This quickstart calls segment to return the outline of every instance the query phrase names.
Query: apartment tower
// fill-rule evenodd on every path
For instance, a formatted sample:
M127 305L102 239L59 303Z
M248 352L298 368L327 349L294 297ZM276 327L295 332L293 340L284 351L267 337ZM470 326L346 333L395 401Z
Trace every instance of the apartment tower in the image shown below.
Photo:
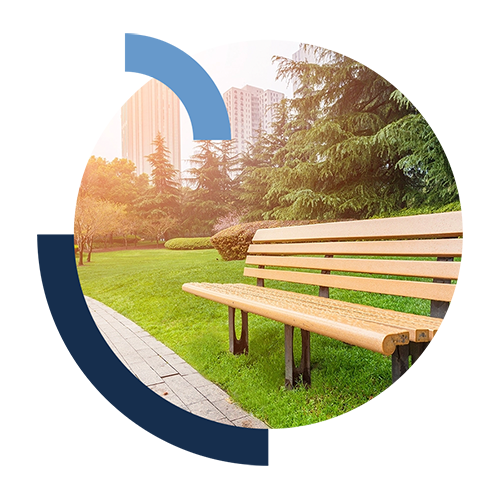
M273 112L272 105L281 101L284 97L283 93L271 90L265 90L249 85L247 85L241 89L232 87L223 94L223 98L227 108L231 126L231 131L232 137L235 141L235 152L240 153L246 150L247 143L253 143L257 136L260 129L266 132L272 132Z

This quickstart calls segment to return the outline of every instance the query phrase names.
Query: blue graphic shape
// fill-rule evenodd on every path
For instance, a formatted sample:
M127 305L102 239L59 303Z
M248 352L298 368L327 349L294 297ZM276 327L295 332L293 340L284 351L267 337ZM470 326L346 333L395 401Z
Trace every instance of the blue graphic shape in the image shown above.
M188 112L193 129L193 140L231 140L231 130L225 104L217 87L208 74L190 55L190 33L38 33L37 58L38 68L37 87L124 87L147 78L154 78L163 83L179 97Z

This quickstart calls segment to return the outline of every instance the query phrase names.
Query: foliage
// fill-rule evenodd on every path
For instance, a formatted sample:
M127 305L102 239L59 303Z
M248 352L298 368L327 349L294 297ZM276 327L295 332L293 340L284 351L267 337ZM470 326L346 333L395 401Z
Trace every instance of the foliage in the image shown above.
M236 156L233 151L233 141L212 141L199 141L195 154L190 159L192 166L188 171L189 176L188 181L193 188L185 192L181 217L185 226L198 227L201 233L210 234L213 226L216 221L234 211L234 204L235 200L233 175L236 167Z
M250 208L245 220L266 219L309 219L362 218L390 213L398 210L429 205L437 206L458 201L458 193L449 163L434 133L415 107L387 81L365 66L345 56L321 48L304 46L314 52L317 62L298 62L280 57L273 58L278 65L277 77L299 84L293 98L282 101L276 109L278 120L272 134L262 134L242 160L243 165L241 198Z
M83 197L90 196L96 199L106 200L112 202L127 205L132 204L137 196L147 188L149 182L146 173L139 176L135 174L136 166L132 161L125 159L120 159L116 158L110 162L100 157L91 156L88 162L80 185L79 196Z
M88 254L87 260L90 261L90 256L95 238L112 241L113 233L123 239L124 245L128 246L128 236L133 235L135 241L141 236L157 242L172 236L178 226L179 196L179 184L178 173L169 160L170 153L161 134L158 134L153 142L156 151L147 157L152 167L152 184L145 173L137 177L134 163L128 160L116 158L111 162L93 156L89 160L81 183L77 205L75 224L75 238L82 242L79 248L87 250Z
M173 250L194 250L214 248L211 242L210 237L200 237L198 238L174 238L167 241L164 245L166 249Z
M135 209L137 199L143 197L149 188L149 181L146 173L137 177L135 164L129 160L116 158L110 162L102 158L92 156L88 162L81 182L77 204L84 204L77 207L77 214L83 217L82 207L86 210L86 217L90 217L91 211L99 212L99 202L103 207L107 203L115 207L117 211L114 224L108 225L106 231L110 230L107 234L99 233L88 242L93 242L98 238L106 240L112 238L113 232L124 238L125 245L127 245L126 235L132 234L137 236L140 224ZM87 245L85 249L90 253L92 246Z
M211 237L212 244L217 250L222 258L227 261L236 260L241 260L245 259L248 248L257 230L265 228L280 227L309 224L316 222L314 221L256 221L236 225L221 231Z
M159 132L152 143L155 147L155 151L146 157L151 165L152 184L139 196L134 201L131 211L142 222L138 226L150 237L158 242L166 236L166 232L176 225L178 216L180 198L179 185L179 176L177 171L170 161L170 152L165 144L165 140Z
M74 233L75 243L79 249L79 266L83 265L83 256L85 249L88 253L86 261L90 262L94 240L97 236L101 236L114 231L119 227L122 219L125 215L124 206L105 200L96 199L90 196L78 196L74 222Z
M257 221L267 217L270 210L279 204L279 199L274 196L270 189L277 168L283 166L284 159L283 154L286 143L291 139L295 125L289 121L290 109L290 102L285 99L274 105L274 119L271 133L260 130L256 140L242 155L240 159L241 171L239 178L239 187L238 196L244 206L246 213L242 218L242 222Z
M164 137L158 132L158 133L152 143L155 148L154 152L146 157L151 166L151 175L154 188L157 193L164 194L169 194L173 196L177 196L179 182L178 179L178 173L175 167L170 161L170 157L171 153L165 143Z
M426 214L439 213L459 211L461 210L460 202L454 202L441 206L423 206L412 208L407 208L393 212L394 213L389 214L390 217L395 217L415 215ZM375 216L372 218L379 218L379 216Z
M158 248L160 242L168 237L169 231L170 233L177 223L176 219L172 218L167 215L156 214L142 220L140 230L148 239L156 242Z

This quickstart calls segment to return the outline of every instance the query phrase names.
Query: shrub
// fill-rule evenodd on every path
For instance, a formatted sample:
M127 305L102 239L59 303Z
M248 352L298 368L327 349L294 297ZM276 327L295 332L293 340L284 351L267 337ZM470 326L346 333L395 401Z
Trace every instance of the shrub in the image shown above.
M245 259L247 251L256 231L263 228L282 227L298 225L313 224L319 221L297 221L269 220L267 221L259 221L240 224L230 227L219 232L211 237L212 245L216 248L223 259L227 261L234 260L241 260Z
M206 249L213 248L213 245L210 240L210 237L200 237L196 238L174 238L167 241L164 246L168 249L173 250L187 250Z

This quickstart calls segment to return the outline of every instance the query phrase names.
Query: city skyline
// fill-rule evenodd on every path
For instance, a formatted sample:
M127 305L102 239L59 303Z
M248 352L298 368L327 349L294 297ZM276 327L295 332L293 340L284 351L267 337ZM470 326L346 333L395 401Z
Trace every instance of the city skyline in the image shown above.
M262 41L258 42L244 42L231 44L208 50L194 56L198 63L204 68L214 81L222 95L226 91L232 88L241 88L247 85L283 93L286 98L292 96L292 90L288 83L276 79L276 67L272 62L272 57L276 55L291 58L298 49L298 44L294 42L283 42ZM91 154L95 156L101 156L109 161L122 156L121 135L121 114L120 109L112 118L100 137ZM181 172L190 168L189 159L196 147L196 143L193 139L190 119L181 101L179 111L180 116L181 138L181 149L180 158Z

